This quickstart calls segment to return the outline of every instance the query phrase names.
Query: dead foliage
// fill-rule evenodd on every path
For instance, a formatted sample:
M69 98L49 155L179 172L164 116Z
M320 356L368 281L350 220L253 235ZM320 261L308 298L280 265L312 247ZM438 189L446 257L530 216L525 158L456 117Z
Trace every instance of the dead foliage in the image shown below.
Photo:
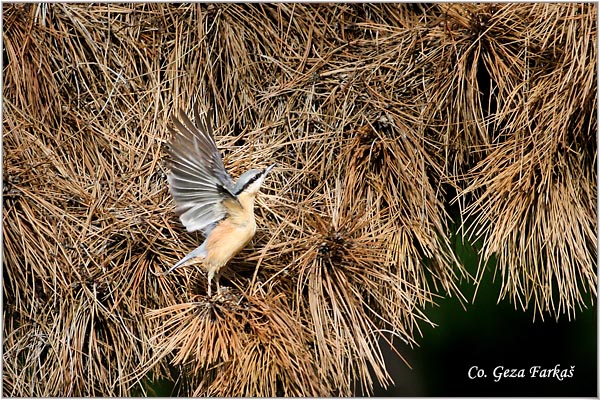
M487 47L498 49L486 64L489 71L491 91L499 93L494 108L487 118L493 135L487 153L468 174L468 185L460 195L475 197L463 214L474 222L468 231L475 237L483 239L483 263L495 256L503 284L501 298L508 297L523 310L533 305L536 314L574 317L576 309L596 297L597 217L595 205L597 201L596 164L597 97L596 6L588 5L526 6L522 12L529 16L526 20L512 10L494 10L487 20L483 41ZM494 35L495 31L506 32L502 35Z
M3 4L4 49L3 166L4 395L17 396L125 396L145 392L146 379L176 379L178 394L224 396L294 396L353 395L358 385L367 395L374 381L391 384L378 343L383 340L415 343L427 318L422 310L438 296L461 296L456 283L470 277L455 256L449 238L451 224L462 223L462 231L482 241L482 263L495 257L504 288L500 296L542 314L574 316L576 309L594 301L596 294L596 72L597 6L593 4L185 4L15 4ZM277 163L256 201L257 233L252 243L229 264L221 283L230 288L222 298L205 298L206 277L193 267L158 276L203 239L199 234L187 234L175 215L167 189L164 150L171 116L180 109L191 110L195 103L217 111L216 141L234 178L249 168Z

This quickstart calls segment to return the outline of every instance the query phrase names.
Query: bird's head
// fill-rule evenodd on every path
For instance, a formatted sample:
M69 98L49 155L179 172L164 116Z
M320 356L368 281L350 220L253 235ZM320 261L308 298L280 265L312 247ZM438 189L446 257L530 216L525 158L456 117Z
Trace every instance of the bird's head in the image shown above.
M239 177L236 183L234 190L234 195L239 195L243 193L256 194L259 190L265 178L268 173L275 165L274 163L266 168L262 169L253 169L246 172Z

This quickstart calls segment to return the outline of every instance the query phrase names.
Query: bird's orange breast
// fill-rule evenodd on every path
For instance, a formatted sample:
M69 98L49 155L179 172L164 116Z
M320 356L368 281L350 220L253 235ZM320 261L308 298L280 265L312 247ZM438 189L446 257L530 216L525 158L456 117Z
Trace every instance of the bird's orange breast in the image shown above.
M229 216L218 224L212 231L207 239L207 255L204 261L208 268L215 268L219 269L225 265L229 260L243 249L253 237L256 231L256 226L253 209L254 203L254 196L241 195L238 197L239 203L233 204L224 204L228 210Z
M253 219L244 225L235 224L230 220L224 220L215 227L208 238L206 247L207 251L207 255L204 261L209 267L221 268L234 256L245 247L255 234L256 225Z

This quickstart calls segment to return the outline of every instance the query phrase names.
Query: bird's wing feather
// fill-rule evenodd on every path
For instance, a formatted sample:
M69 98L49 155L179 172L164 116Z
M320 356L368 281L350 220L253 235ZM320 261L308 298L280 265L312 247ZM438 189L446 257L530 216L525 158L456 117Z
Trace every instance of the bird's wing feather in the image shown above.
M205 236L209 234L215 224L227 215L227 209L223 204L223 200L233 200L239 202L233 192L233 181L225 169L221 156L212 137L213 131L210 118L207 114L205 119L201 118L196 107L194 111L197 128L184 112L180 112L180 119L173 118L175 129L171 128L172 136L169 149L171 171L168 177L169 187L176 206L175 211L188 231L202 230Z

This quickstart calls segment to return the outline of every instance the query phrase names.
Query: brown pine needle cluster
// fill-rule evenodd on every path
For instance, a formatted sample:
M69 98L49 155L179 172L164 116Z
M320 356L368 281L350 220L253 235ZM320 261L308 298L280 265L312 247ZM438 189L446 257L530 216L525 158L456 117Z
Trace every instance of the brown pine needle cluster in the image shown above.
M502 297L507 297L524 309L532 305L543 318L543 312L574 317L577 306L584 306L587 300L596 297L597 221L596 131L597 77L596 21L597 9L595 5L541 7L531 4L520 12L528 12L530 20L522 20L521 15L509 10L495 10L486 21L487 31L503 30L504 35L485 34L480 40L485 46L496 49L503 48L514 57L499 53L483 63L495 66L490 75L490 87L498 93L496 109L489 113L488 122L494 133L486 154L469 174L463 195L475 198L465 210L465 216L473 221L470 231L476 238L483 238L483 263L494 255L503 283ZM515 27L509 31L508 24Z
M281 396L323 396L332 391L317 373L317 364L306 346L307 341L305 329L284 302L281 294L261 291L260 296L249 296L237 289L225 289L218 297L209 299L204 296L194 296L195 301L181 303L151 312L150 318L157 318L164 322L150 341L154 355L151 363L161 362L167 355L174 354L171 364L183 368L187 377L180 390L186 393L218 397Z
M392 384L379 343L418 343L421 325L430 323L423 310L439 296L455 296L464 301L457 284L471 277L456 258L450 239L452 225L481 244L482 260L473 284L485 273L495 273L503 284L499 296L541 315L572 317L596 299L597 104L597 4L589 4L77 4L14 4L3 4L3 247L4 357L3 394L7 396L125 396L148 393L150 380L167 379L176 382L176 394L188 396L314 396L370 394L374 383ZM187 233L175 214L167 186L166 148L170 119L179 109L190 110L194 104L217 110L216 142L234 179L248 169L277 163L256 200L256 238L228 265L221 280L223 294L207 298L205 273L195 266L160 275L203 240L201 234Z

